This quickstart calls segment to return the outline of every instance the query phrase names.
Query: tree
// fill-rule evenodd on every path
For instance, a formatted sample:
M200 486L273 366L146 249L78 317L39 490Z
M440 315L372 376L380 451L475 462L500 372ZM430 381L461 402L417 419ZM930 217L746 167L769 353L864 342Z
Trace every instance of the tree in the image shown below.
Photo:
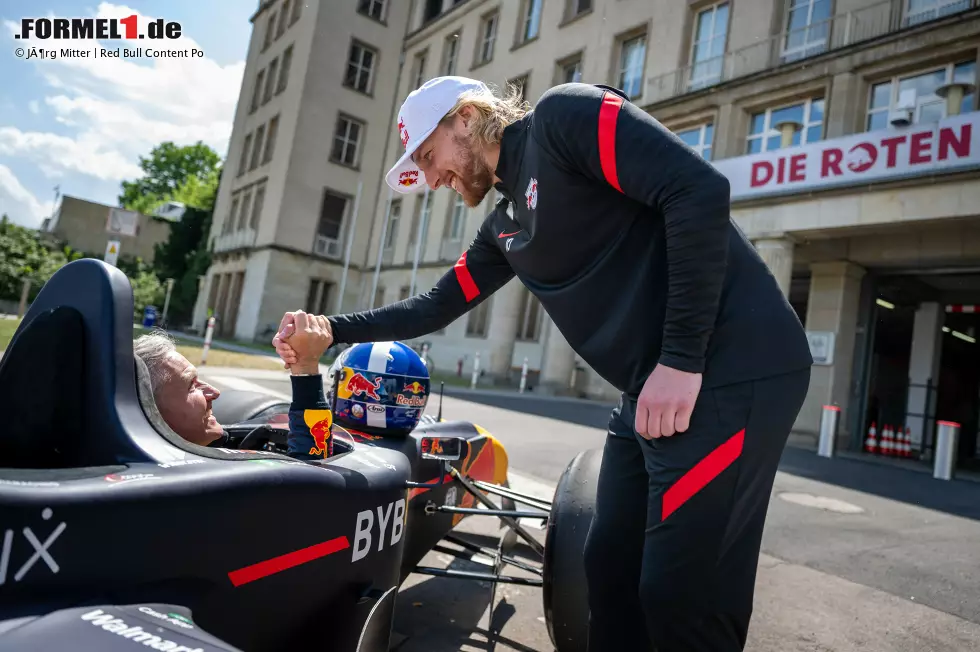
M214 150L200 141L193 145L178 146L168 140L152 149L148 157L140 157L139 164L144 173L143 177L135 180L122 182L122 192L118 199L121 206L128 209L148 213L145 209L148 204L165 201L190 179L195 177L204 182L219 169L220 157Z
M5 213L0 219L0 299L19 300L24 280L31 279L30 300L34 297L54 272L67 263L82 257L82 253L73 251L68 246L51 251L42 243L38 232L11 222Z

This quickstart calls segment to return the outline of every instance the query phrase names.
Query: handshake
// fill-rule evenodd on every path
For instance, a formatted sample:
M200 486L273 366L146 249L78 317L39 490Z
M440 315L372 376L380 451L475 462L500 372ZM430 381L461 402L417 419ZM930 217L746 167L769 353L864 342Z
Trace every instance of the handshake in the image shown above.
M325 316L309 314L303 311L286 312L276 334L272 341L277 353L283 361L285 369L289 369L293 375L312 375L319 374L319 361L323 354L333 343L333 338L330 324Z

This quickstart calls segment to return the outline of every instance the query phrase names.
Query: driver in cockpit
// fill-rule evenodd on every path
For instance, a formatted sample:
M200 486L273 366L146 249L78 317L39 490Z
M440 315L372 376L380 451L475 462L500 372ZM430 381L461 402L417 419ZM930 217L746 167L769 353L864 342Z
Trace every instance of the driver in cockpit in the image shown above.
M173 340L164 333L153 333L136 338L133 351L147 366L155 402L162 417L172 430L189 442L203 446L225 447L229 444L227 435L212 413L211 404L221 396L219 390L198 377L197 370L176 348ZM288 341L299 358L290 366L292 395L290 409L290 455L302 459L321 459L329 456L329 446L302 448L292 445L293 441L324 441L321 431L329 431L330 414L324 394L322 376L319 369L319 360L331 342L325 318L298 312Z

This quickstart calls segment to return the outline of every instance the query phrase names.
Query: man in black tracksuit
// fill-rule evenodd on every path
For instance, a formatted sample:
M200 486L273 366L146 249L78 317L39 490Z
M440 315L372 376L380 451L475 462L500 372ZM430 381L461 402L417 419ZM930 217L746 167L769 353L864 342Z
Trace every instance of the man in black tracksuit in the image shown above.
M498 149L473 146L465 131L480 129L480 111L452 110L433 132L409 103L433 95L427 105L449 110L431 87L461 78L442 78L429 82L406 99L398 125L409 156L389 172L389 183L400 190L423 179L432 188L450 184L473 206L489 188L478 183L481 162L492 171L493 186L504 196L453 268L428 292L379 309L329 318L335 342L411 339L441 329L488 298L515 275L538 298L571 347L623 395L610 418L598 486L598 504L584 553L591 613L590 650L742 650L746 639L764 522L778 460L807 392L812 361L803 328L762 259L730 218L729 181L618 90L602 86L569 83L546 91L533 110L504 127ZM440 160L440 129L456 130L452 142L483 158L475 162L465 154ZM289 344L276 340L281 356L289 364Z

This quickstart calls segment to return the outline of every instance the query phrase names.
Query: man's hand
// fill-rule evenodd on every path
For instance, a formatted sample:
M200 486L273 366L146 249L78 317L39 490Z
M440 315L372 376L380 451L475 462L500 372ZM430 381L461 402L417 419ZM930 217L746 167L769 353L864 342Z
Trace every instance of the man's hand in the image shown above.
M307 314L303 310L285 314L273 344L286 366L294 375L319 373L319 361L324 352L331 346L333 340L329 322L326 317Z
M701 387L702 375L678 370L658 364L646 381L638 399L634 426L638 434L647 439L669 436L679 432L685 432L689 426L692 412Z

